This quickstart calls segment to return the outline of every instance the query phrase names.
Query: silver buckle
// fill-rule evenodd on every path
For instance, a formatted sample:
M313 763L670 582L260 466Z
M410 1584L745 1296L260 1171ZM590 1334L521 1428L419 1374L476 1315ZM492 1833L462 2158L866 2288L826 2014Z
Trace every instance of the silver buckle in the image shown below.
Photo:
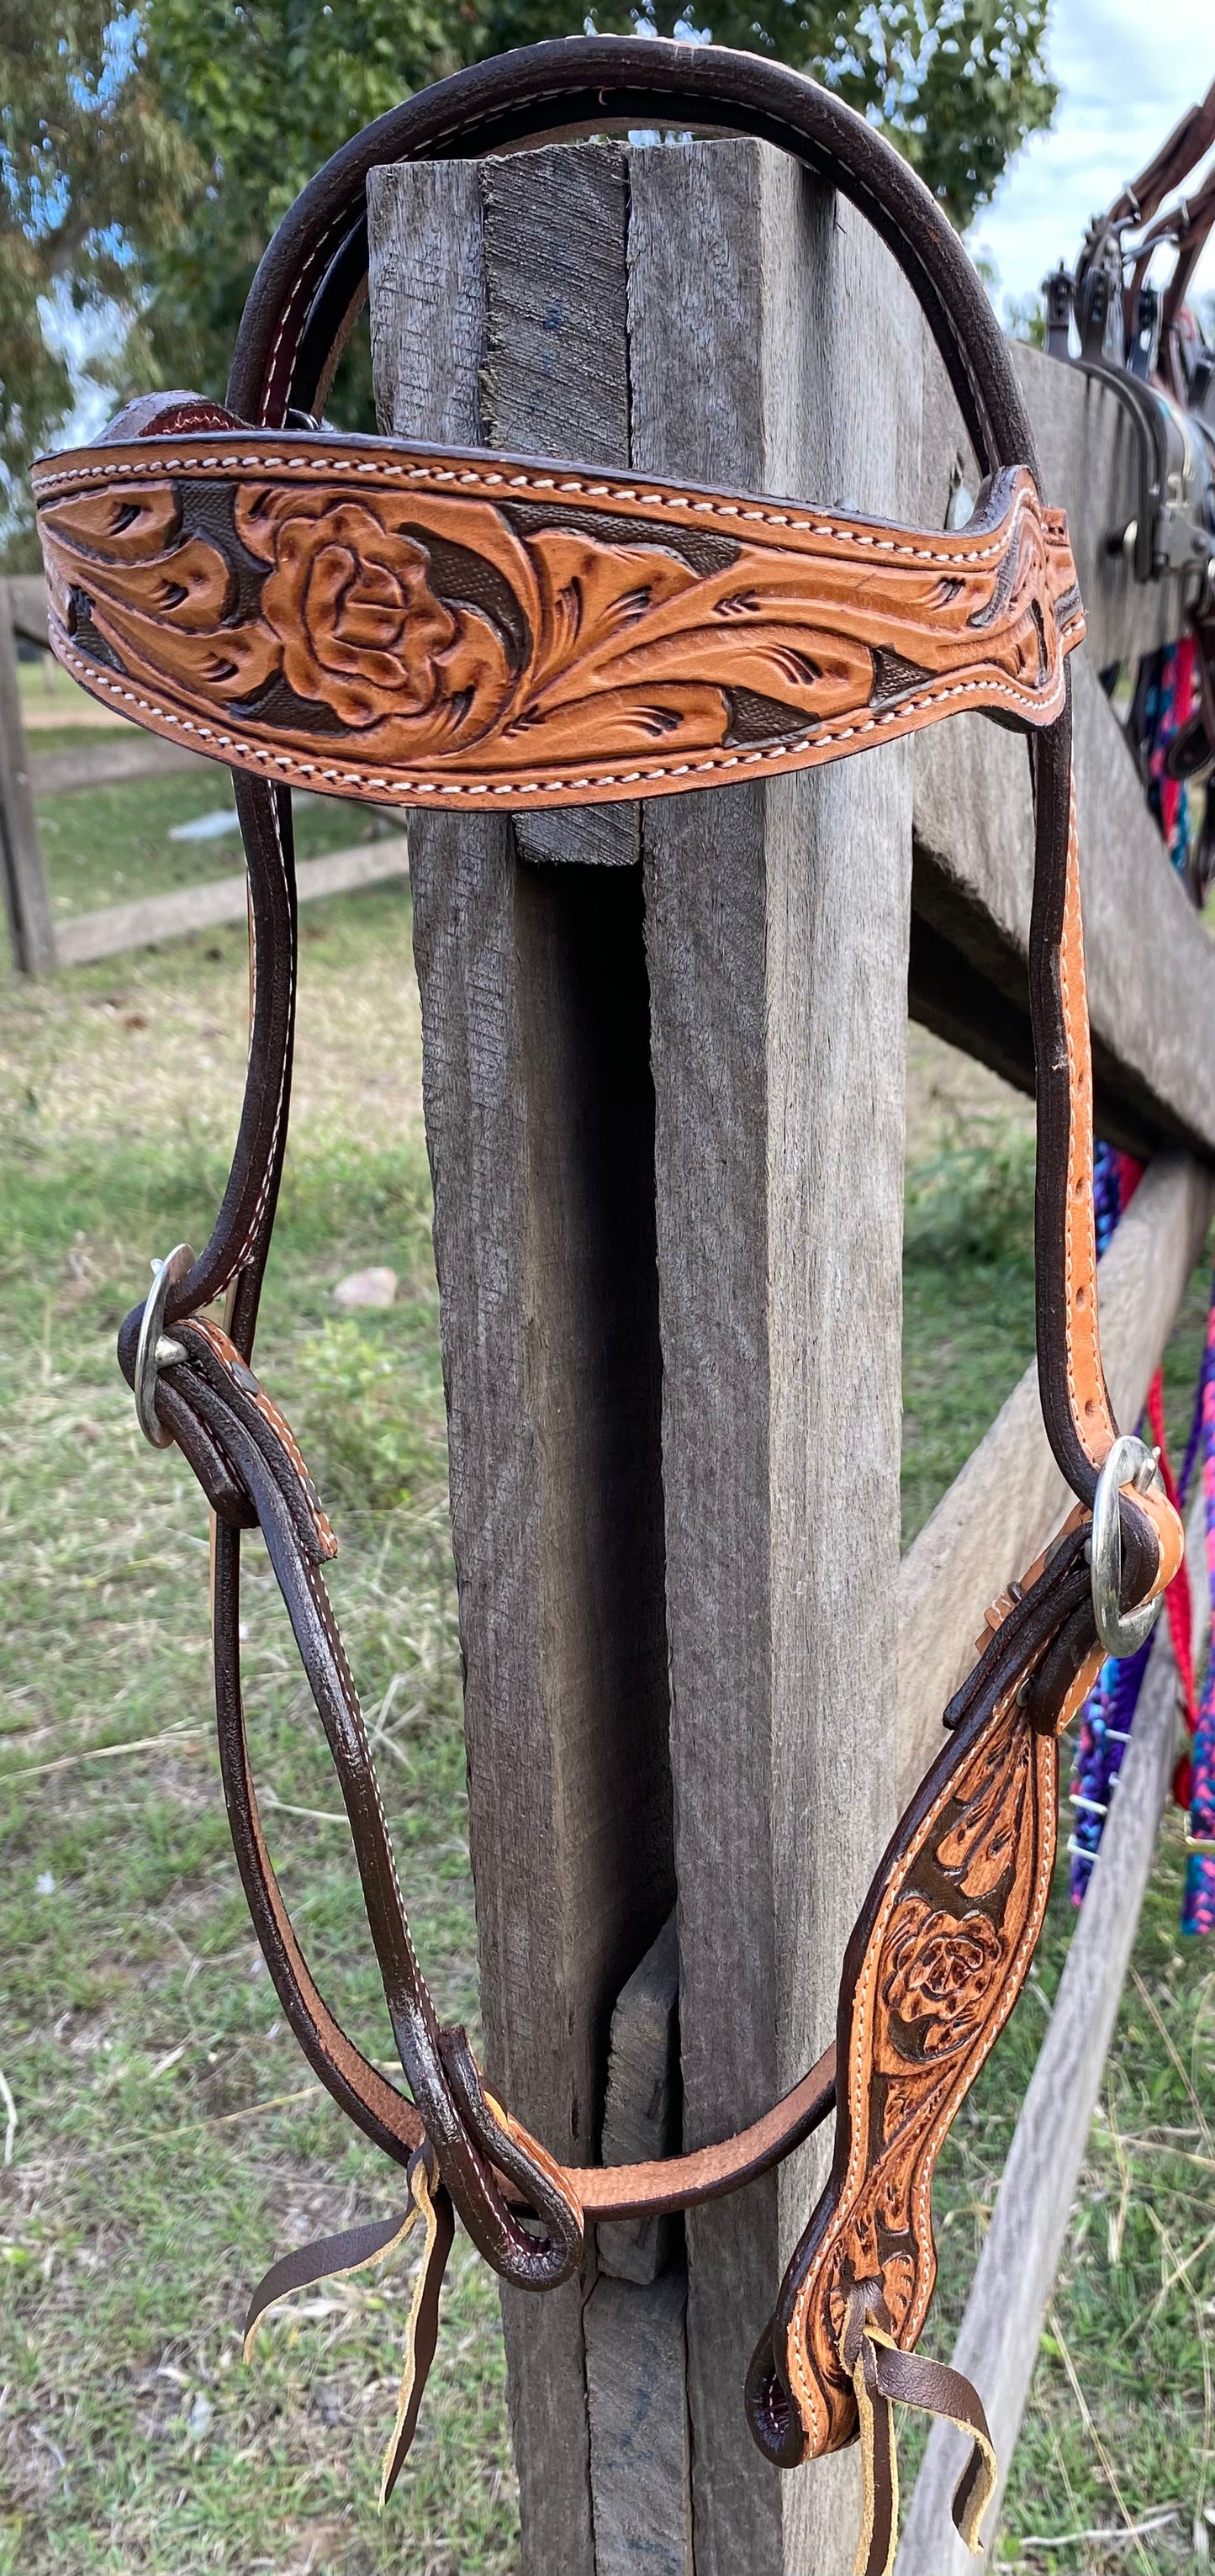
M1093 1503L1090 1551L1093 1611L1098 1637L1107 1655L1121 1660L1138 1651L1152 1631L1162 1607L1163 1592L1124 1613L1121 1608L1122 1552L1118 1491L1126 1483L1139 1491L1164 1490L1157 1463L1157 1453L1133 1435L1122 1435L1115 1441L1100 1472Z
M152 1259L153 1283L144 1306L139 1336L134 1383L135 1408L140 1429L152 1447L162 1449L172 1445L172 1434L161 1425L155 1409L155 1386L160 1369L182 1362L185 1356L183 1346L164 1335L162 1329L167 1298L170 1288L180 1283L194 1265L195 1254L185 1243L177 1245L163 1262Z

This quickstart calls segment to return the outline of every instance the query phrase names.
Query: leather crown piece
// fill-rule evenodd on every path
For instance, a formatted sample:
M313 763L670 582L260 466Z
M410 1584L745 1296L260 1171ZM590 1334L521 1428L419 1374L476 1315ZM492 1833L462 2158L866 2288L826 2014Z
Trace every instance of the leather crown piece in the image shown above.
M334 2100L409 2175L407 2215L284 2259L256 2294L249 2322L305 2282L384 2259L419 2215L427 2238L385 2488L396 2478L418 2411L454 2211L503 2279L541 2292L570 2276L594 2220L693 2205L764 2173L836 2108L834 2163L747 2377L747 2420L764 2456L785 2467L861 2439L868 2500L857 2568L889 2567L897 2518L890 2406L905 2401L964 2424L975 2445L954 2514L972 2545L993 2480L990 2438L976 2392L914 2351L934 2287L931 2180L943 2137L1020 1993L1046 1906L1056 1842L1059 1738L1105 1651L1096 1627L1158 1600L1181 1555L1181 1529L1146 1461L1129 1470L1104 1387L1097 1326L1090 1069L1066 660L1084 629L1063 517L1042 505L1032 433L998 327L961 247L921 183L866 123L800 74L719 48L591 38L535 47L464 72L409 101L340 151L289 213L262 262L241 327L225 407L175 395L132 406L93 446L35 469L56 652L95 695L231 764L249 871L253 956L249 1076L229 1185L210 1242L198 1258L180 1246L120 1335L120 1359L150 1433L183 1449L214 1511L214 1633L219 1753L234 1846L251 1912L286 2018ZM297 961L289 784L394 804L595 801L718 785L840 757L970 706L1028 733L1037 819L1030 986L1039 1074L1037 1317L1043 1416L1077 1506L1054 1545L990 1611L976 1666L946 1713L947 1742L884 1852L843 1962L835 2045L764 2119L715 2146L664 2163L607 2169L562 2167L486 2087L463 2032L440 2026L414 1950L357 1697L322 1578L334 1541L291 1434L249 1365L286 1138ZM762 134L852 200L892 249L932 327L987 480L969 527L910 531L812 505L699 490L636 474L329 435L314 420L366 282L366 174L376 164L647 124ZM331 2013L305 1959L265 1844L245 1737L239 1661L240 1529L260 1523L342 1788L407 2094L368 2061ZM1093 1505L1101 1514L1104 1608L1088 1560ZM226 1294L224 1327L202 1311Z

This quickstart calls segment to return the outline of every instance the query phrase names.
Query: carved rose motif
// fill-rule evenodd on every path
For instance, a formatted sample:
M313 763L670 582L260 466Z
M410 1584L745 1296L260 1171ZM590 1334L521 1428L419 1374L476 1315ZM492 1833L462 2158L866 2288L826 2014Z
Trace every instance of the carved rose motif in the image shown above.
M986 1915L973 1910L959 1919L942 1910L931 1910L923 1898L913 1896L900 1908L890 1942L890 1965L884 1988L887 2010L905 2022L920 2025L919 2042L924 2057L951 2055L969 2044L985 2014L991 1987L1004 1957L1004 1942Z
M298 697L324 703L350 728L366 728L383 717L387 703L395 713L422 715L451 684L440 678L439 661L457 640L454 615L430 592L428 553L415 540L390 526L362 502L342 499L317 512L299 511L278 519L273 567L262 590L262 613L282 644L284 676Z
M423 456L371 457L328 439L261 476L230 455L226 436L214 455L183 456L142 478L119 447L109 489L95 449L76 489L57 460L38 495L55 625L83 678L105 696L121 672L154 731L213 725L235 765L259 771L268 748L284 768L375 799L409 791L525 798L622 789L633 778L711 778L751 762L799 762L920 725L953 700L1048 716L1062 700L1062 655L1083 627L1065 531L1022 472L1001 475L975 527L916 542L812 514L605 490L570 476L568 524L549 471L512 473L508 495ZM1005 1862L1003 1828L961 1859L963 1894L986 1896ZM231 493L231 519L185 505L194 478Z

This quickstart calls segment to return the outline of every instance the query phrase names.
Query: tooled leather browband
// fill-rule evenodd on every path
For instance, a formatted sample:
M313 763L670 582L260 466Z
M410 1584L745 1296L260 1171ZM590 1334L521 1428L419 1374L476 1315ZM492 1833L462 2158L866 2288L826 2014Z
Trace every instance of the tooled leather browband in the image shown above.
M250 1070L230 1181L210 1243L170 1271L149 1401L198 1474L213 1511L217 1722L225 1797L248 1904L287 2018L333 2098L408 2176L409 2216L290 2259L254 2299L254 2318L288 2288L378 2259L422 2216L427 2242L385 2486L391 2488L416 2417L454 2207L503 2278L543 2290L578 2266L588 2220L693 2202L737 2187L790 2151L839 2099L834 2165L751 2366L747 2416L765 2455L784 2466L862 2436L870 2509L858 2565L879 2576L894 2548L892 2402L949 2414L975 2442L954 2515L972 2543L991 2487L991 2450L980 2401L957 2375L913 2354L936 2274L929 2205L933 2168L948 2125L1020 1991L1042 1916L1056 1841L1058 1738L1099 1661L1088 1564L1088 1509L1115 1436L1097 1332L1090 1067L1066 659L1084 629L1063 518L1042 505L1025 407L983 290L928 192L865 121L785 67L717 49L595 38L531 48L439 83L346 145L298 200L265 256L241 325L226 408L175 395L132 406L95 446L36 469L56 650L94 693L232 765L249 870L253 953ZM1043 1418L1078 1505L1057 1544L990 1613L978 1662L946 1715L950 1738L884 1854L844 1962L835 2048L762 2121L698 2155L604 2173L561 2168L485 2087L463 2033L440 2027L415 1954L353 1680L323 1583L332 1536L289 1430L248 1366L287 1133L297 956L289 783L392 803L522 806L665 793L814 765L964 708L979 707L1028 733L1035 796L1035 887L1028 967L1038 1073L1037 1318ZM701 491L636 475L330 435L313 424L366 277L366 173L380 162L646 123L763 134L852 199L900 261L935 336L988 482L968 528L910 532L812 505ZM300 1947L264 1841L247 1747L240 1684L240 1530L256 1520L265 1536L351 1820L369 1923L410 2096L365 2058L329 2009ZM1122 1487L1122 1607L1159 1593L1181 1554L1177 1518L1156 1494ZM142 1369L138 1308L119 1337L128 1379ZM225 1330L199 1311L226 1292Z
M179 432L120 444L121 418L101 448L43 462L34 473L57 653L88 689L159 732L286 783L388 803L493 801L509 808L630 798L810 766L967 706L1044 726L1064 711L1064 658L1085 628L1063 513L1044 508L1028 471L1001 473L971 525L958 532L912 531L818 509L545 463L328 436L189 433L189 410L175 404Z

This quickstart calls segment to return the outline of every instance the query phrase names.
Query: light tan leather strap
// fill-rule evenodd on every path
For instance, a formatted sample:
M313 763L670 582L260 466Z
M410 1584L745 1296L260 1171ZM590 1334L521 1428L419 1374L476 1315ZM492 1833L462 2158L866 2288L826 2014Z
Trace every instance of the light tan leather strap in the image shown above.
M39 462L35 479L54 651L87 690L156 732L281 783L385 803L521 808L630 799L813 766L972 707L1043 727L1063 713L1065 660L1085 625L1063 512L1044 507L1027 467L998 472L966 529L923 531L816 507L568 465L332 435L202 431L124 438L123 414L97 446Z

